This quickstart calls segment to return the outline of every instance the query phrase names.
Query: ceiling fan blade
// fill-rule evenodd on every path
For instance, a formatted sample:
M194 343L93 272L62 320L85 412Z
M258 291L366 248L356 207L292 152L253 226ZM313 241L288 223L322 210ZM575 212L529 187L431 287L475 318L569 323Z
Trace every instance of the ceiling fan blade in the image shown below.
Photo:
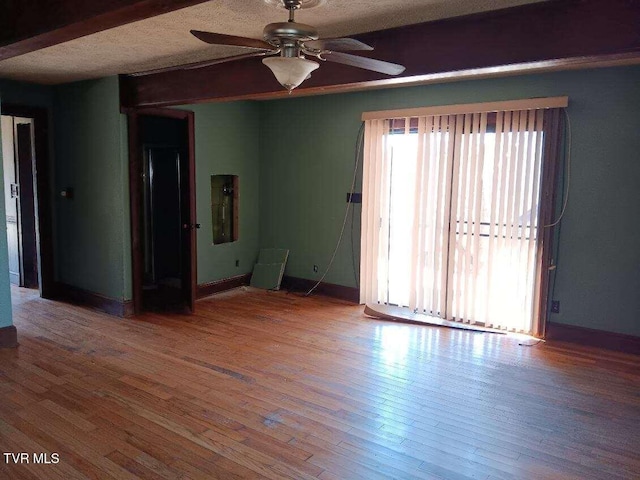
M191 30L190 33L200 40L208 44L233 46L271 51L275 50L278 48L262 40L230 35L207 32L195 30Z
M304 42L305 47L320 50L343 51L370 51L374 48L366 44L355 39L349 38L333 38L331 39L321 39Z
M405 67L401 65L375 59L337 52L330 52L322 55L322 57L328 61L339 63L356 67L390 75L398 75L405 71Z
M262 51L258 52L255 52L233 56L214 59L192 63L160 68L151 70L133 73L128 75L136 77L179 70L188 70L201 68L209 66L248 58L272 55L277 52Z

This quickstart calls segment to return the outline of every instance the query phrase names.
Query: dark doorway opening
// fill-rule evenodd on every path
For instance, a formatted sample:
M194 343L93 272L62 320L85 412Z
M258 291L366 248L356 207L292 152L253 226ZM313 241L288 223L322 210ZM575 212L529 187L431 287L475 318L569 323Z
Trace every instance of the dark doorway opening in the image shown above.
M133 282L134 310L138 312L145 311L194 311L196 272L195 267L195 188L193 146L193 112L160 109L139 111L129 114L130 140Z
M3 161L5 188L5 209L8 235L9 259L10 282L23 287L39 289L42 298L54 298L53 253L51 222L51 209L48 169L48 112L43 108L2 104Z

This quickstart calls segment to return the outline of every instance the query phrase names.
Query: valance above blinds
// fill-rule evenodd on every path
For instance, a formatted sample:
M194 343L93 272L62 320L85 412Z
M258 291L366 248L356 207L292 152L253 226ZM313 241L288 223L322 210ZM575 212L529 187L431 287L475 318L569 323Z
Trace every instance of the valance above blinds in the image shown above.
M370 120L393 119L400 118L421 117L439 115L445 115L466 114L490 112L511 111L557 108L564 108L568 106L568 96L560 96L558 97L547 97L490 102L463 104L433 106L381 111L363 112L362 117L363 121Z

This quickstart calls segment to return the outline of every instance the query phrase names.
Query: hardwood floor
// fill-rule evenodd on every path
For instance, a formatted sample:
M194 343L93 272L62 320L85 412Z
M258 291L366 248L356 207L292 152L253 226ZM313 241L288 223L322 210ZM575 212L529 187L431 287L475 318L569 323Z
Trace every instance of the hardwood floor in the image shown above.
M623 479L640 478L640 359L635 356L561 344L524 347L513 338L491 334L385 322L363 317L361 307L322 297L303 298L281 292L263 292L244 288L198 301L196 316L148 314L135 319L119 319L71 305L43 300L24 289L13 290L14 320L18 328L20 348L0 351L0 450L29 453L30 463L14 464L10 457L0 458L0 477L14 479L136 478L187 479L285 478L304 479ZM33 464L33 453L59 454L57 464Z

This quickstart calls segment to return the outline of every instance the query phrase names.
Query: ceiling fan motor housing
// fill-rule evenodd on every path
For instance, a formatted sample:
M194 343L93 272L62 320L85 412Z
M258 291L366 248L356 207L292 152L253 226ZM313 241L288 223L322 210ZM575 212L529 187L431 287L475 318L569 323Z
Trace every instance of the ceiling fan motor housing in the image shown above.
M312 26L295 22L275 22L267 25L263 31L263 37L265 41L279 45L282 39L287 39L299 41L304 41L315 40L319 38L318 31Z
M264 28L263 35L264 40L273 45L278 46L281 50L281 55L285 57L296 57L300 55L300 42L315 40L319 39L318 31L312 26L300 23L292 22L279 22L269 24Z

